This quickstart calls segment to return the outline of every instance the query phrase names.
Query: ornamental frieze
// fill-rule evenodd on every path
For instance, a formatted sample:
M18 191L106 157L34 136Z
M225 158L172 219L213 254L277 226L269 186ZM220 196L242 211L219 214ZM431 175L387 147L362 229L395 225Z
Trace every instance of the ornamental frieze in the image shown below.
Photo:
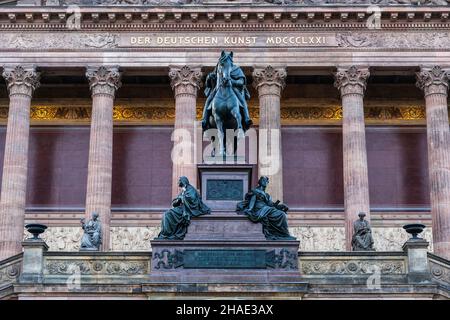
M54 275L71 275L75 273L79 273L82 275L124 275L128 276L139 275L146 275L149 271L149 263L146 261L110 261L105 258L103 259L84 259L80 260L66 259L50 259L46 261L44 272L45 274Z
M348 5L380 5L387 6L391 5L426 6L445 6L449 3L445 0L424 0L420 1L414 0L231 0L227 1L223 0L87 0L45 0L46 5L59 5L63 6L76 5L115 6L123 6L127 5L140 6L165 6L208 5L226 4L229 5L250 5L257 6L261 5L286 6L308 6L331 5L339 5L343 6Z
M340 48L361 48L418 49L450 49L450 33L446 32L383 32L369 31L367 32L314 32L264 33L256 32L223 34L183 33L144 33L140 32L134 33L111 33L107 32L99 33L54 32L50 38L47 33L22 33L16 32L0 33L0 49L13 50L68 50L72 49L89 50L95 50L131 48L225 48L280 48L287 47L298 48L309 47Z
M446 32L418 33L414 32L401 33L391 32L384 32L380 33L376 32L345 32L345 33L336 33L336 40L339 47L354 48L390 48L399 49L403 48L407 49L418 48L437 48L450 49L450 34Z
M113 110L113 121L126 123L139 122L145 122L164 125L173 123L175 119L175 109L172 107L146 107L116 106ZM61 123L88 123L91 118L91 107L88 106L82 107L38 106L31 107L31 119L35 124L42 123L56 122ZM331 122L335 123L342 120L342 110L341 106L318 107L307 107L300 106L296 107L285 107L281 108L281 121L286 124L292 124L313 121ZM370 122L389 121L398 121L415 123L425 120L425 108L419 105L409 105L411 106L391 107L388 106L384 107L368 106L364 109L366 121ZM4 106L0 106L0 121L6 121L8 117L8 107ZM250 115L257 122L259 118L259 108L255 106L249 108ZM202 107L197 107L197 119L200 120L202 113Z
M50 37L49 34L14 33L0 33L0 49L18 49L22 50L41 49L108 49L117 47L117 35L109 33L52 33Z
M365 275L372 274L378 270L384 275L389 274L406 274L406 262L403 260L374 260L370 259L366 260L361 259L355 260L350 259L346 260L328 260L322 259L312 260L305 260L300 258L301 273L305 275Z

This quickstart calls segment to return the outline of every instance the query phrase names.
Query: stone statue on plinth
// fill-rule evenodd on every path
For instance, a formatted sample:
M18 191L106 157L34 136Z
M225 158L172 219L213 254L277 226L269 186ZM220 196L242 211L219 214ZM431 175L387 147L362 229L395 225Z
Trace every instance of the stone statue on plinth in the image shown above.
M248 192L245 197L245 200L237 204L237 212L245 214L252 222L260 222L263 226L263 232L267 240L296 240L296 238L290 235L287 223L287 215L288 207L278 201L273 202L271 197L265 190L269 182L269 177L263 176L259 179L257 187Z
M206 214L210 214L211 210L203 203L197 190L193 186L189 184L189 180L184 176L179 178L178 184L182 191L172 202L172 208L165 212L161 224L161 231L156 239L183 240L187 232L191 217L197 217Z
M353 225L354 231L352 239L352 251L375 251L373 247L374 242L372 237L371 228L368 221L364 220L364 217L367 215L363 212L358 213L359 219L355 221Z
M91 218L88 222L85 222L85 218L81 219L82 228L84 231L81 241L80 247L80 251L98 251L102 242L102 235L101 224L98 219L99 213L93 212Z

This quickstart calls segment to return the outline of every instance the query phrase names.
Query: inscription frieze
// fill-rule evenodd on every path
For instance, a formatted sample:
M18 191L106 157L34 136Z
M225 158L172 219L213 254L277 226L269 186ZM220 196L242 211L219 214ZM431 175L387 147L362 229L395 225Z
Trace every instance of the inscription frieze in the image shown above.
M293 32L285 33L281 32L273 33L250 32L246 33L219 33L215 34L201 33L146 33L140 32L132 33L128 32L124 33L69 32L53 33L51 37L46 33L0 33L0 49L17 50L46 50L50 49L61 50L78 49L93 50L135 48L244 48L284 48L289 47L294 48L313 47L336 48L383 48L406 49L422 48L431 49L450 49L450 32L392 32L381 30L379 31L333 32Z
M183 268L186 269L265 269L269 268L288 269L296 269L298 265L297 252L292 252L286 249L277 250L245 249L215 249L199 250L195 249L175 250L164 249L153 253L153 263L154 269L158 270Z
M209 47L302 47L309 46L324 47L337 46L336 38L334 34L310 33L295 33L285 34L279 33L275 34L256 34L242 35L242 33L236 34L213 35L191 34L133 33L129 34L120 34L118 42L118 47Z

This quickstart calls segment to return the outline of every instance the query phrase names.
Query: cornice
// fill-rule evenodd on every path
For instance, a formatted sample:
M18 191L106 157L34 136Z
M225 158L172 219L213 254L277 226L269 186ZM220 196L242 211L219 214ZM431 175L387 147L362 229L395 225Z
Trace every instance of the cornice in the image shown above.
M80 29L129 30L133 29L152 30L162 29L185 30L220 30L237 29L252 30L306 28L316 29L333 28L367 28L366 22L369 17L373 17L372 9L365 7L300 7L282 6L272 7L239 6L229 7L217 6L155 7L108 7L98 6L77 8L75 13L63 7L21 7L0 7L0 29L10 29L67 30L67 20L75 14L80 16ZM426 7L381 7L377 9L381 14L380 23L382 28L449 28L448 18L450 13L450 6Z

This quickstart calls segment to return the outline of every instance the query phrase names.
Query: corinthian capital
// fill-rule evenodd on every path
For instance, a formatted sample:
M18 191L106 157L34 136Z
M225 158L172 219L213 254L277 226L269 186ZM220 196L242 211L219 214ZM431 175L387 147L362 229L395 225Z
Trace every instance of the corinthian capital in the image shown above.
M180 94L185 94L196 95L202 84L201 82L202 74L200 67L192 67L185 65L181 67L171 67L169 73L169 77L171 80L171 86L174 91L176 96Z
M113 66L109 67L103 66L88 66L86 72L86 76L88 79L92 95L103 94L110 95L114 97L116 90L121 87L121 74L118 66Z
M253 85L258 91L259 96L263 95L270 94L280 95L282 90L285 86L285 80L287 76L286 68L275 68L270 65L267 66L262 68L255 67L252 74L253 78Z
M349 94L359 94L363 95L367 84L367 80L370 75L369 68L352 66L348 68L338 68L337 72L334 74L335 78L335 86L340 92L342 96Z
M449 87L448 82L450 78L450 71L443 69L439 66L435 66L431 68L422 67L420 72L416 72L417 83L416 81L416 86L423 90L425 95L426 96L430 94L447 94L448 88Z
M40 73L36 72L36 66L30 66L26 67L21 65L17 65L15 66L4 66L3 76L6 81L8 90L10 95L19 94L23 94L27 95L31 97L35 89L37 89L39 86Z

